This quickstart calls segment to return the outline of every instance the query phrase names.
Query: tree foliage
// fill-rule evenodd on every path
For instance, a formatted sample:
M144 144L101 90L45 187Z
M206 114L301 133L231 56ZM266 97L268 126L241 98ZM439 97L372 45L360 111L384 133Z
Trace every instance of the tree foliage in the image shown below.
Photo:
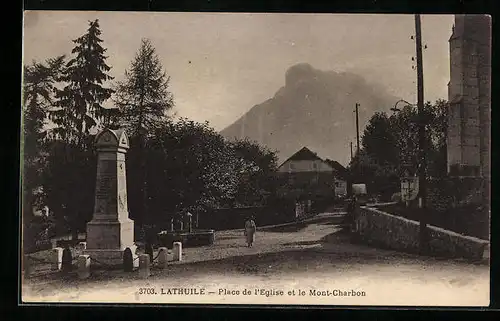
M96 157L94 149L83 149L75 143L71 143L61 140L53 140L47 147L46 167L42 173L43 189L43 203L50 208L58 225L59 232L72 231L74 235L79 231L85 231L85 223L89 221L92 217L93 212L96 171ZM83 144L88 146L92 144L93 137L91 134Z
M141 218L149 222L161 221L185 210L198 211L227 206L253 205L262 199L264 195L272 192L271 187L265 184L267 175L271 175L276 167L276 155L254 143L246 141L231 143L227 141L205 123L199 123L185 119L181 119L177 121L167 120L157 126L147 140L145 154L148 170L147 182L149 187L148 200L148 215ZM129 204L132 216L137 218L136 213L141 210L138 188L139 184L135 180L134 176L128 175L129 196Z
M21 149L23 160L23 212L31 214L31 210L34 203L39 203L37 199L34 199L34 189L40 186L42 182L40 176L45 162L44 158L43 148L46 141L46 132L44 129L47 111L52 107L54 86L63 66L65 57L60 56L52 59L47 59L45 63L35 62L24 67L23 74L23 131Z
M169 84L170 78L163 69L162 65L154 47L148 39L142 39L141 45L133 60L129 69L125 71L125 80L117 83L114 102L119 108L121 113L120 124L127 129L129 136L135 137L152 130L160 123L164 120L167 113L173 106L173 97L169 90Z
M139 188L137 192L141 195L142 199L140 203L141 209L137 207L135 212L138 218L148 212L149 196L148 171L146 157L146 151L147 137L155 134L157 128L166 128L161 127L167 116L167 112L173 108L173 96L168 90L170 78L166 74L154 47L148 39L142 39L140 47L133 60L129 69L125 71L125 79L116 84L116 94L113 100L119 111L116 121L116 125L125 128L129 136L130 143L129 164L136 169L132 174L135 186Z
M359 155L355 155L350 165L351 170L358 181L362 181L371 185L372 192L377 193L386 191L389 193L397 191L399 187L399 178L407 175L411 176L417 175L420 164L419 157L418 123L419 117L417 110L411 106L406 106L400 111L389 116L384 113L377 113L373 115L365 129L362 138L362 148ZM428 176L437 177L446 175L446 144L447 122L447 101L439 100L433 104L429 102L425 104L423 114L426 130L426 171Z
M239 206L250 206L258 204L262 204L266 202L266 197L276 193L278 187L276 179L277 165L278 160L275 152L263 147L257 143L245 139L230 143L230 147L234 151L235 159L237 165L239 177L239 182L237 191L234 202Z
M74 235L85 227L85 222L90 219L93 211L93 197L95 185L95 156L92 145L93 137L92 129L98 129L105 115L103 103L111 96L113 91L105 86L105 82L113 79L108 73L111 67L106 64L105 49L102 45L101 33L98 20L89 22L89 27L84 35L73 41L75 45L71 53L70 59L61 69L60 76L53 79L58 82L52 88L55 93L53 108L49 109L48 113L53 124L52 133L44 148L46 153L45 164L42 175L43 200L45 205L48 205L54 215L59 227L68 227Z
M114 78L108 74L111 68L106 63L105 48L100 44L104 41L100 38L101 33L98 20L89 22L89 28L85 34L73 41L76 45L71 52L73 56L66 65L63 74L59 80L64 86L62 90L56 89L56 95L58 99L56 103L57 109L51 112L52 121L57 125L55 132L62 140L75 143L80 146L86 140L84 136L88 135L91 129L98 125L105 115L105 109L102 103L111 97L112 89L104 87L103 83Z
M25 171L23 175L23 186L26 197L25 207L30 208L31 202L28 198L33 196L35 188L41 190L40 203L49 207L53 217L39 226L42 231L47 224L57 226L56 233L85 231L85 223L92 219L96 178L96 153L93 146L96 131L104 127L125 127L129 137L130 147L127 157L127 180L129 213L138 223L161 222L184 210L198 211L225 206L246 206L260 204L276 191L272 178L277 166L277 155L254 142L246 141L229 142L206 123L202 124L185 119L174 121L168 115L174 104L172 95L169 91L169 78L163 70L159 58L149 40L142 40L141 46L125 75L125 79L115 84L116 94L113 98L116 110L103 107L114 91L105 86L105 82L113 79L108 73L112 67L107 65L98 20L90 22L87 32L77 39L69 61L63 56L26 66L24 70L24 94L23 98ZM48 129L45 121L47 114L54 126Z

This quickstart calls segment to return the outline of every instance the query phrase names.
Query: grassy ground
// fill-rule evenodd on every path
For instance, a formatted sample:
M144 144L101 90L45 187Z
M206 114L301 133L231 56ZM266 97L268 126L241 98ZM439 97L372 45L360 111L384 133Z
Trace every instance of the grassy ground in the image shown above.
M182 262L172 262L165 271L153 267L151 277L142 280L137 272L127 273L118 270L112 271L94 269L91 278L79 281L74 275L63 276L49 273L36 275L26 280L23 285L23 301L65 302L103 302L222 303L289 304L420 305L488 305L489 291L489 266L421 257L350 244L347 238L336 225L326 222L321 222L287 229L279 228L258 232L254 248L246 248L242 231L217 232L215 244L209 247L186 248ZM365 297L319 297L309 294L311 289L328 291L334 289L364 291ZM199 296L161 295L161 290L173 287L204 289L208 294ZM153 288L157 295L141 295L138 290L143 287ZM240 295L225 295L224 290L240 291ZM272 290L283 291L284 295L272 295ZM243 289L249 289L253 295L242 295ZM264 289L263 295L255 294L255 290ZM307 292L305 296L298 296L298 290ZM288 291L295 291L295 295L288 295Z

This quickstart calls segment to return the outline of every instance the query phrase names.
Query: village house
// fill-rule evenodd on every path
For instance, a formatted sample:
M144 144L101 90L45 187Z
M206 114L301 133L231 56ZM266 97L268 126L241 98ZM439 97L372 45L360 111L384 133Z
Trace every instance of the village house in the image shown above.
M335 197L341 199L346 197L348 193L349 172L346 168L336 161L334 161L329 159L325 159L325 162L333 168L335 180Z
M280 193L283 197L295 199L299 207L301 206L304 208L297 211L302 212L309 212L313 203L319 204L332 203L336 196L344 196L347 192L347 184L345 179L338 169L333 167L332 161L325 161L306 147L303 148L284 161L278 168L278 174L280 182Z

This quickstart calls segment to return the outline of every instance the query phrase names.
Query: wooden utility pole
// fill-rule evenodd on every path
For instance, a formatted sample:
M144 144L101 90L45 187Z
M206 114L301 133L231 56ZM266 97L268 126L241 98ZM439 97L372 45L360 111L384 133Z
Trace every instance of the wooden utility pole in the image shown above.
M359 113L358 106L359 108L359 103L356 103L355 107L356 121L356 130L357 148L357 152L359 158L360 146L359 129Z
M427 248L427 240L426 229L427 225L426 210L426 149L425 147L426 141L424 107L424 94L423 71L422 46L421 27L421 19L420 14L415 14L416 47L417 79L417 99L419 126L419 175L419 191L420 223L420 246L421 252L425 252Z

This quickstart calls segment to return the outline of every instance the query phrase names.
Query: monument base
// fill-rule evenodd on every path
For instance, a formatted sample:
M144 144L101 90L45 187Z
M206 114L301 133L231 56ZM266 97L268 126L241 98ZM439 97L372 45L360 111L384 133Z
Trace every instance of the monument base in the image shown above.
M119 249L124 250L129 245L134 244L134 222L129 219L106 219L98 218L100 219L95 219L87 223L87 238L86 240L88 249Z
M89 255L91 259L91 265L107 267L114 267L121 268L123 265L123 260L124 250L118 249L88 249L83 251L83 255ZM139 261L136 253L137 247L135 244L124 248L130 248L132 253L134 269L139 266Z

